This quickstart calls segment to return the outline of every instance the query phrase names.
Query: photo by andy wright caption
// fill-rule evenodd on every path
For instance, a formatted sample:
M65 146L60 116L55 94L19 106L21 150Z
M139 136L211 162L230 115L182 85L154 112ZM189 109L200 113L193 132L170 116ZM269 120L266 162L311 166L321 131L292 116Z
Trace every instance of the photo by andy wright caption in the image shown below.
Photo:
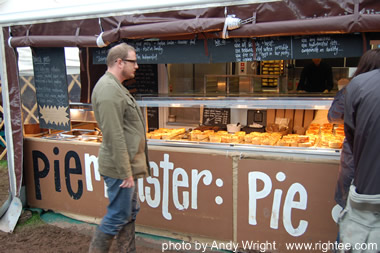
M256 250L262 252L268 251L277 250L275 241L271 242L267 241L266 242L252 241L232 242L233 241L227 242L219 242L213 241L212 243L198 242L197 241L192 243L183 241L181 242L175 242L169 241L161 244L162 253L169 250L184 251L205 252L209 250L226 250L234 252L238 252L240 250Z

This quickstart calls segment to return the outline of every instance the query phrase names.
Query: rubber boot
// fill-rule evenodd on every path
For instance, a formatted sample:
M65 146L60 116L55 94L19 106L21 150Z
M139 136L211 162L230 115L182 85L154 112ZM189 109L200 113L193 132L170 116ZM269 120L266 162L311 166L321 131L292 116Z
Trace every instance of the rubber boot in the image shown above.
M134 253L136 252L135 239L135 222L133 221L129 223L128 223L121 229L116 237L116 241L118 249L120 253Z
M92 239L89 250L89 253L108 253L114 237L114 235L110 235L102 232L99 228L96 228L95 232Z

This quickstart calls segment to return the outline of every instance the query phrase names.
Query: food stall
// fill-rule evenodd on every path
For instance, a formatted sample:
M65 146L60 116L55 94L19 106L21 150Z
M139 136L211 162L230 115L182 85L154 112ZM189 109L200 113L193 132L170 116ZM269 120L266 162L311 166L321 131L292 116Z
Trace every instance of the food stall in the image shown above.
M121 13L103 12L79 17L27 20L2 24L2 54L7 63L2 70L6 77L9 125L13 135L14 152L10 153L15 176L15 197L19 196L24 174L28 205L58 212L96 224L104 214L107 201L104 183L98 172L97 155L101 139L90 105L91 90L105 69L104 61L108 46L122 39L135 46L139 63L145 71L136 87L136 98L147 119L149 152L152 177L138 180L139 196L142 207L137 221L139 231L167 236L192 242L234 242L242 249L268 242L267 249L277 243L277 250L284 251L286 243L296 242L325 243L335 241L337 228L332 216L335 204L333 197L338 170L342 132L341 126L315 122L319 111L327 111L335 94L299 94L294 92L294 78L290 78L294 59L359 57L369 46L369 41L377 38L380 27L378 6L371 1L344 1L340 7L333 0L322 4L314 0L306 7L294 1L272 1L264 3L252 1L239 1L233 5L219 1L216 6L186 6L184 10L168 9L128 9ZM15 47L31 46L34 53L36 86L40 84L39 116L44 125L22 126ZM80 49L81 76L81 104L58 103L55 107L48 103L67 97L65 86L57 79L64 79L65 72L62 66L62 47L76 46ZM224 74L204 70L212 63L225 65ZM234 28L228 20L235 20L233 14L241 20ZM179 64L192 64L191 74L187 73L187 66ZM48 89L53 83L58 85L53 91ZM228 124L238 130L226 129ZM188 82L188 75L194 77Z

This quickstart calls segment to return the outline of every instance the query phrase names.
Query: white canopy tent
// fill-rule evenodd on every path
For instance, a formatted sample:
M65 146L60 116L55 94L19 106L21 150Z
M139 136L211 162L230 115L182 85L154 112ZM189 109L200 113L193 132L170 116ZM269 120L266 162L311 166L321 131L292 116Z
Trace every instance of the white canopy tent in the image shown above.
M237 0L233 1L215 0L204 1L200 0L148 0L142 1L120 0L37 0L33 1L21 0L0 0L0 74L2 78L2 90L5 128L7 143L7 157L9 170L11 199L15 204L19 200L22 175L23 140L19 92L17 67L26 73L31 70L31 56L26 57L21 47L27 46L44 47L54 46L63 47L99 47L99 37L106 45L126 38L131 39L164 38L188 36L225 39L225 31L229 15L236 14L248 22L229 33L229 38L249 38L294 35L361 33L365 41L365 33L377 33L380 29L380 17L378 13L378 5L372 0L351 0L333 1L309 0L307 5L298 0ZM15 223L2 225L5 215L0 221L0 230L12 231ZM20 57L17 62L13 47L19 50ZM14 212L12 221L17 221L19 213ZM67 59L72 58L67 52Z
M37 0L33 1L21 0L0 0L0 9L2 14L0 16L0 24L6 24L35 23L42 20L46 21L74 19L79 19L85 17L92 17L113 16L137 13L162 12L166 11L190 9L248 4L270 2L281 1L283 0L237 0L233 1L223 0L210 0L206 1L200 0L147 0L143 1L121 0L112 0L108 1L100 0Z
M19 56L18 64L20 77L21 76L32 76L33 74L33 66L31 49L28 47L19 47L21 48L17 48L17 49ZM68 76L69 75L75 74L79 74L80 72L79 52L78 48L70 47L66 47L65 49L66 67Z

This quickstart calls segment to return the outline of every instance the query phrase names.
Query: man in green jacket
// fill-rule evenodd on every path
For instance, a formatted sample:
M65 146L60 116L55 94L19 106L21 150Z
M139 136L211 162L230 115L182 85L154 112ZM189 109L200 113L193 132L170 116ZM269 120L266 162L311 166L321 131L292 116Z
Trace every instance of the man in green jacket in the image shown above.
M137 196L136 187L136 179L150 174L147 150L145 126L144 119L140 109L135 100L126 88L122 85L123 81L134 78L135 72L138 68L135 49L126 43L122 43L115 46L110 49L107 56L107 71L98 81L93 90L91 99L95 117L102 132L103 138L98 155L99 171L106 183L109 202L106 214L94 234L90 247L90 252L108 252L113 239L116 235L117 244L120 252L135 252L135 237L134 222L140 207Z

